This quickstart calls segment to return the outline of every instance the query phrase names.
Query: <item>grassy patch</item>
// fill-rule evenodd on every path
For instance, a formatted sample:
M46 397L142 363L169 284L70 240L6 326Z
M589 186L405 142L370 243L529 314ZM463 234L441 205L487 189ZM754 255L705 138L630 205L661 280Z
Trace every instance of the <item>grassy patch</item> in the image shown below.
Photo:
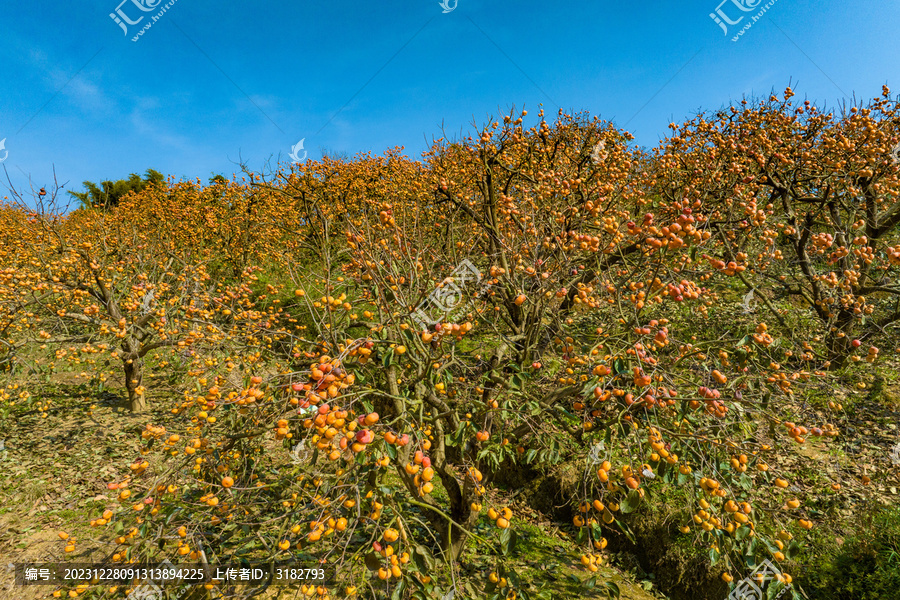
M893 506L855 512L855 517L841 527L826 528L816 534L816 541L799 561L803 564L802 574L797 577L797 583L810 597L825 600L878 600L895 597L900 586L900 509Z

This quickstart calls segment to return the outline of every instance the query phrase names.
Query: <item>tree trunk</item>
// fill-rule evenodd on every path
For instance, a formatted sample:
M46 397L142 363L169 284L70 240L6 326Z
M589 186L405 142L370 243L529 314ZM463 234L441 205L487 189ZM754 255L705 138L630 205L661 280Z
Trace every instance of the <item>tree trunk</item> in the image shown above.
M466 546L468 535L466 531L445 520L441 529L441 549L448 561L458 562ZM476 520L471 516L477 516L477 513L472 513L468 507L464 507L462 511L451 510L450 515L454 521L463 525L466 529L470 529Z
M143 367L141 358L134 359L127 359L123 361L125 380L125 384L128 396L129 408L132 412L136 413L145 412L148 408L148 404L142 389L138 394L138 388L142 385Z
M457 562L461 556L465 548L468 535L465 531L471 529L478 517L478 513L470 509L471 499L463 497L463 491L469 487L461 488L458 481L451 473L446 477L440 477L449 498L449 516L457 523L463 527L463 529L444 519L439 530L441 534L441 548L447 560Z
M834 370L843 366L852 350L851 342L855 321L852 311L841 310L835 323L834 330L827 335L828 360L831 362L829 370Z
M455 563L459 561L466 544L468 534L449 523L444 532L442 532L442 550L449 559L451 561Z

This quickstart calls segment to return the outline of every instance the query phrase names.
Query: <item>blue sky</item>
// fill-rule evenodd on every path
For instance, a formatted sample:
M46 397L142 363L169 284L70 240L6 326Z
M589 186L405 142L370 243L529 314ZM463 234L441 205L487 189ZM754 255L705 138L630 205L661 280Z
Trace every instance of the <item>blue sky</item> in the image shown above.
M14 186L53 186L53 168L60 183L79 191L83 180L118 179L153 168L179 179L236 173L240 159L256 170L288 158L292 146L302 139L311 159L322 151L378 153L399 144L415 159L443 129L450 138L516 105L535 117L540 103L554 116L558 108L590 112L631 131L639 144L651 146L667 133L667 124L750 96L783 90L791 81L798 96L826 105L879 95L883 83L900 93L900 3L869 0L776 1L735 43L731 38L767 4L761 0L613 2L609 1L499 2L460 0L445 14L438 0L216 2L205 0L177 0L135 43L131 39L169 0L98 0L80 2L49 0L29 3L5 2L0 6L0 140L6 139L0 158ZM109 17L117 8L132 21L145 17L126 33ZM718 8L730 20L744 19L725 33L709 15ZM156 9L144 13L136 5L142 3ZM737 3L757 7L745 13Z

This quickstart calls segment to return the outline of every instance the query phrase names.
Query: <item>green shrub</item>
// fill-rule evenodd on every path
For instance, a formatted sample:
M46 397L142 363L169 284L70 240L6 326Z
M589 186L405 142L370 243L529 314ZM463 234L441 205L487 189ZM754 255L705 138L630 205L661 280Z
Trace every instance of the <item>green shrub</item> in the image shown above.
M900 593L900 507L891 507L872 512L862 510L857 524L850 529L854 532L842 543L816 544L825 551L817 556L818 560L811 560L807 572L798 578L798 583L810 598L829 600L878 600L895 597Z

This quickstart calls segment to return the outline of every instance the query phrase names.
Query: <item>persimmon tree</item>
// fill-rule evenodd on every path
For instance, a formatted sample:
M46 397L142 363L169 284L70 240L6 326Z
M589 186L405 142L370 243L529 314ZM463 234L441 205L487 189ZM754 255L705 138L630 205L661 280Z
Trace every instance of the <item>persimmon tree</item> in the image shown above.
M827 361L834 369L842 366L853 351L854 332L882 329L898 321L900 262L900 207L898 184L900 168L892 152L900 142L897 102L885 86L881 96L838 113L821 111L809 101L794 105L792 89L757 103L741 102L741 106L701 115L679 127L672 124L673 134L660 149L660 166L669 176L657 179L655 190L660 198L687 197L702 203L710 215L710 231L714 234L715 248L705 257L721 276L736 277L771 311L773 297L792 297L811 312L827 340ZM777 311L773 317L784 322Z
M15 253L8 254L3 277L4 326L12 339L10 348L28 348L20 356L39 372L48 368L40 364L44 350L53 350L55 358L95 364L101 361L90 356L100 354L120 363L130 409L136 413L147 409L144 362L151 352L168 348L174 357L196 344L227 345L229 340L245 340L240 331L257 329L267 315L244 310L239 317L230 309L246 300L248 289L239 286L218 297L213 293L222 289L211 282L203 257L194 256L190 247L178 246L163 236L153 236L152 219L135 212L127 200L111 211L78 211L65 215L52 194L46 201L40 196L35 210L30 208L19 198L18 209L26 216L27 226L20 230ZM148 192L141 202L145 209L153 198ZM102 383L109 374L95 373Z
M667 480L722 499L729 520L704 521L701 530L715 551L739 562L759 551L752 535L759 519L769 547L776 549L786 516L770 522L768 511L781 508L781 482L758 455L773 449L759 438L779 427L798 444L808 434L833 437L838 430L811 413L805 426L786 420L771 398L789 398L819 373L808 363L792 361L790 373L772 359L790 357L792 350L766 351L774 340L762 322L711 358L666 326L672 306L693 301L700 318L714 299L703 283L712 273L694 260L699 249L713 244L714 231L702 201L685 194L663 201L652 193L656 167L644 169L646 157L627 149L614 131L563 114L552 128L546 121L527 133L514 114L481 130L478 141L437 150L430 168L438 186L434 197L382 203L378 219L348 232L358 284L376 308L363 316L375 320L379 337L395 346L371 377L389 392L392 416L420 412L436 441L425 450L448 497L449 506L426 511L452 557L463 549L467 527L478 519L480 486L467 477L473 468L489 477L501 464L583 454L602 439L628 457L618 476L600 468L590 488L604 490L597 518L624 527L609 508L635 510L645 483L664 471ZM483 271L487 284L460 314L423 331L415 309L432 287L447 288L439 297L458 297L447 274L467 259ZM411 493L422 490L414 466L403 465L399 476ZM596 522L585 516L580 525L592 525L585 537L596 551L605 545ZM793 520L802 530L813 523L797 511ZM745 475L748 463L761 473L754 480ZM784 505L789 513L800 505L792 498ZM501 528L509 519L491 515Z
M246 270L266 264L265 257L277 249L284 250L291 247L291 238L280 233L291 227L295 236L297 223L289 207L285 206L275 194L253 188L253 181L258 175L250 175L244 179L231 181L215 180L208 186L202 186L199 180L172 182L167 186L155 186L124 199L118 214L141 224L147 236L154 239L169 252L181 256L186 263L205 263L211 277L218 283L239 283L245 276Z
M350 224L347 241L355 258L349 269L371 310L362 311L363 322L373 333L374 365L363 379L374 383L383 400L373 405L394 424L388 440L425 428L425 438L397 453L397 476L422 509L440 538L443 556L460 557L472 524L480 517L484 487L501 461L520 462L582 452L602 433L628 448L634 438L638 414L657 445L662 431L678 433L695 444L685 444L685 453L701 461L712 451L701 442L707 435L688 430L674 399L683 395L682 410L704 407L719 434L715 444L732 448L747 432L737 419L721 424L729 409L719 390L708 385L729 380L718 370L701 380L665 370L653 353L671 342L665 323L646 315L656 305L701 298L702 288L682 274L691 260L687 248L711 239L703 214L693 215L692 202L656 203L657 214L643 212L652 201L639 186L651 174L636 175L614 136L564 115L553 129L545 122L525 136L512 114L492 145L494 124L483 130L479 142L437 149L431 171L437 188L434 195L381 203L378 219ZM487 284L454 319L446 315L423 331L418 303L437 287L439 298L461 298L460 278L472 280L472 271L455 272L465 261L484 274ZM791 388L791 382L775 377L773 386L757 386L736 395L742 410L752 411L757 400ZM447 506L434 499L418 472L426 458L447 494ZM330 311L352 310L339 286L317 303ZM629 466L627 484L607 490L616 494L639 489L643 470ZM509 526L509 517L493 509L489 515L502 530ZM753 373L758 381L772 379L769 371ZM671 371L686 357L680 354L671 358ZM765 325L752 334L765 343ZM750 454L760 446L742 443ZM341 324L329 318L326 330ZM559 434L573 440L568 449ZM760 414L773 424L778 416ZM538 165L549 169L533 177ZM653 334L652 345L641 336ZM717 465L709 473L719 477Z
M375 308L363 315L377 323L378 337L394 346L393 359L378 379L390 398L390 415L416 415L434 436L435 447L419 448L430 458L450 503L440 507L433 498L424 497L434 529L441 532L442 548L452 560L461 556L469 530L481 512L482 481L470 473L490 472L479 451L491 436L507 435L504 453L515 456L513 440L532 432L533 421L562 416L556 403L578 392L572 388L526 390L526 373L535 362L539 347L564 333L566 313L590 278L579 272L580 259L594 260L601 270L617 262L621 238L611 216L594 224L604 207L619 205L627 191L615 188L627 175L627 156L614 146L617 136L597 122L584 124L570 118L551 133L546 123L529 131L523 130L522 120L513 115L484 129L477 141L449 145L440 139L429 154L431 190L379 204L379 218L351 225L347 237L355 259L351 267L366 299ZM458 315L436 314L437 322L423 330L418 305L437 289L443 299L472 294L462 283L474 278L485 285ZM596 144L608 138L610 153L619 152L607 170L614 175L603 183L608 199L593 190L601 169L590 158ZM409 492L415 494L420 486L403 456L397 472ZM559 424L579 437L578 427L563 420ZM469 345L462 341L474 330L479 332ZM493 519L508 527L508 515ZM559 305L563 307L557 318L548 318Z

